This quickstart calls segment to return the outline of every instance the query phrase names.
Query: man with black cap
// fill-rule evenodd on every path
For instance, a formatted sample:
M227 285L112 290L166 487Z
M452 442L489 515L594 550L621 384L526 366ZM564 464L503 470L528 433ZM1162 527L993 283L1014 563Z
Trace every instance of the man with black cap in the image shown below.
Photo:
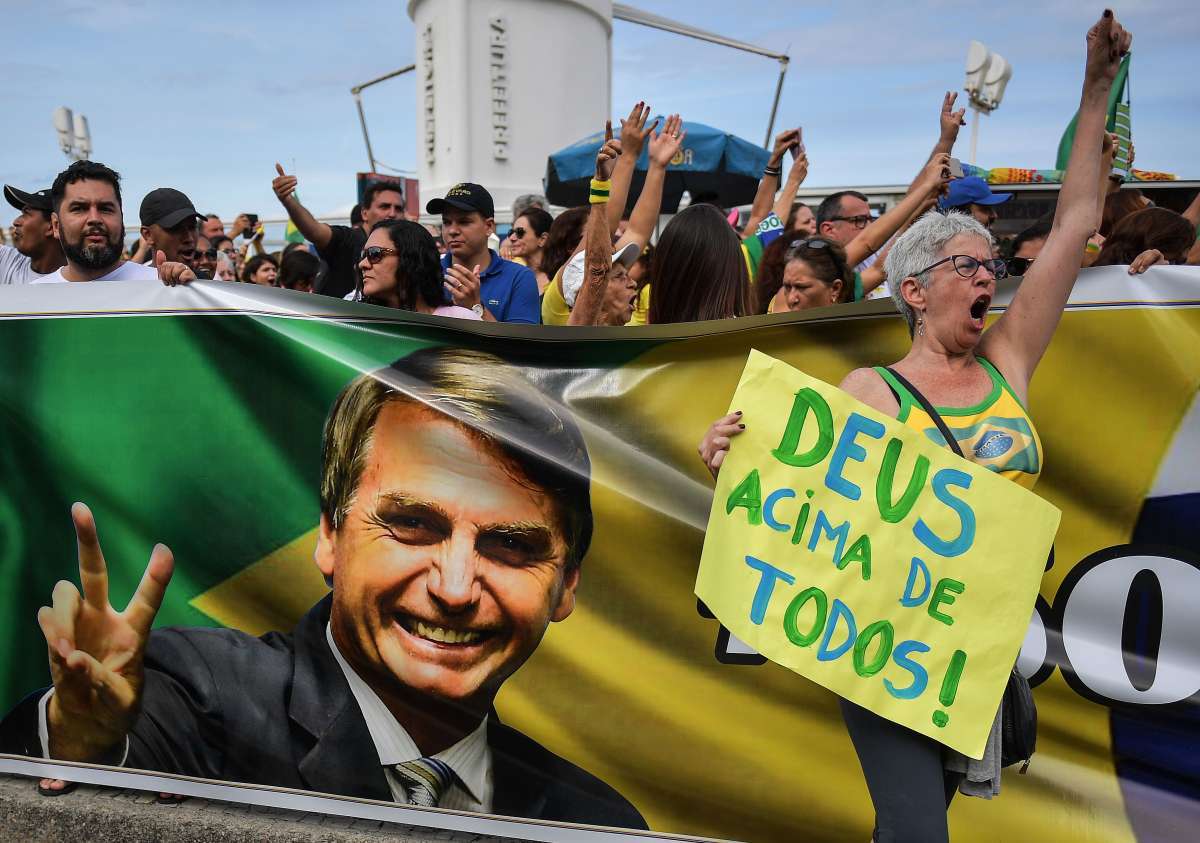
M297 195L298 180L296 176L286 174L281 165L276 163L277 176L272 183L272 189L301 234L316 246L318 256L328 264L329 270L314 292L341 298L357 289L359 281L357 266L370 231L380 221L403 219L404 197L398 185L390 182L378 181L368 183L363 192L361 204L361 226L330 225L319 221L300 202Z
M986 181L979 177L972 176L951 180L947 195L939 201L939 207L944 210L953 209L967 213L989 229L998 217L994 206L1005 202L1012 198L1013 193L992 193Z
M3 191L6 200L21 213L13 220L14 246L0 246L0 284L24 284L54 272L66 262L61 246L54 235L51 219L51 198L49 189L29 193L4 184Z
M58 174L51 188L51 218L55 235L62 247L67 263L57 271L31 281L36 284L76 282L139 280L160 280L167 285L185 284L195 279L195 273L182 262L166 260L164 252L158 249L154 266L144 266L122 259L124 232L119 174L103 164L86 160L75 162Z
M495 230L493 199L486 189L474 183L459 183L450 188L445 197L432 199L426 207L428 213L442 215L442 236L447 249L442 261L446 276L446 288L455 304L467 308L474 299L474 289L478 288L483 320L532 324L540 324L541 309L536 278L529 268L502 258L488 246L488 240Z
M167 261L178 261L195 270L195 251L199 223L206 218L196 211L190 199L182 192L172 188L162 187L151 191L143 198L140 208L141 236L153 253L159 251L163 252Z

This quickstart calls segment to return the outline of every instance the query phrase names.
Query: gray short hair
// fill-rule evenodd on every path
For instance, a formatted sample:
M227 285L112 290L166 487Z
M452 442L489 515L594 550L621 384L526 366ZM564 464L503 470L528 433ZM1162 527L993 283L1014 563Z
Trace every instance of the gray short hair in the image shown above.
M901 294L901 284L907 277L916 277L920 286L928 288L929 275L919 276L919 272L944 257L941 253L947 242L961 234L977 235L993 248L995 244L993 236L982 224L969 215L958 211L942 212L931 210L918 219L892 246L885 260L884 266L894 303L907 322L910 335L914 332L916 315Z
M548 210L549 204L545 196L540 194L523 194L516 197L512 205L512 218L514 222L527 211L531 208L540 208L544 210Z

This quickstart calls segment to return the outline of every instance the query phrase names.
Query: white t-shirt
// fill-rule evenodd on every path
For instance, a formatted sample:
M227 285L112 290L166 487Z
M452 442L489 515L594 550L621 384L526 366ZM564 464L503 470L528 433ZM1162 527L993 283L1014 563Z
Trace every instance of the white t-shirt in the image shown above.
M139 264L129 261L124 261L114 270L106 275L93 279L93 282L139 280L158 280L158 271L154 266ZM63 275L64 267L55 272L48 275L39 277L29 282L35 284L60 283L71 283Z
M4 245L0 247L0 285L36 283L40 279L46 276L36 272L32 269L30 258L20 253L16 248Z

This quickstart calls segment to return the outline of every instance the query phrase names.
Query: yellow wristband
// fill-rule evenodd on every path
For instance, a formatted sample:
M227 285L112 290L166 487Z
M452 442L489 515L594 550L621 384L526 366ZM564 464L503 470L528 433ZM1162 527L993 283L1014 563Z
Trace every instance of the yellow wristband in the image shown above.
M599 191L607 193L611 190L611 180L599 180L592 177L590 184L590 190L594 192Z
M593 178L590 183L590 187L589 204L604 204L608 202L611 188L611 180L605 180L603 181Z

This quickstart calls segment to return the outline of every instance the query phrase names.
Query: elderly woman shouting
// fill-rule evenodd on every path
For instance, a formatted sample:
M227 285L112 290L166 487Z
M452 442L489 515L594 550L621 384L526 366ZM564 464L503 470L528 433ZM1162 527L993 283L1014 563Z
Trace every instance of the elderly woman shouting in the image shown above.
M1030 380L1054 333L1079 270L1079 257L1094 230L1107 99L1121 57L1132 40L1107 9L1087 36L1087 59L1075 141L1051 231L1037 260L1029 268L1006 313L985 329L985 320L998 278L1005 276L1005 262L993 257L993 240L987 229L965 214L929 212L895 243L886 261L887 277L896 280L892 294L912 334L912 349L890 368L861 368L847 374L840 387L864 403L948 444L935 417L939 415L964 456L1025 486L1032 487L1042 467L1041 444L1026 408ZM946 810L955 791L989 798L999 792L1000 756L997 725L982 763L954 755L932 740L841 699L843 716L857 752L876 811L875 841L948 841ZM715 476L733 437L753 421L753 407L715 421L700 446L701 457Z

